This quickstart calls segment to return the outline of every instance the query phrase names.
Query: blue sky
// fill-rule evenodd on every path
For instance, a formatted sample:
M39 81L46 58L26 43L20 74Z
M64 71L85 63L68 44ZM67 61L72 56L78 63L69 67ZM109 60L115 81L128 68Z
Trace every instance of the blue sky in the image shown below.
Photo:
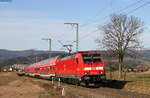
M118 11L139 0L12 0L12 2L0 2L0 49L11 49L15 50L34 49L46 50L48 47L48 43L40 39L45 38L52 38L52 50L65 50L62 45L58 43L58 40L62 41L65 44L69 44L75 40L75 29L68 25L64 25L65 22L75 22L79 23L80 42L79 46L80 50L84 50L99 49L95 41L96 38L102 38L102 35L99 30L97 30L99 25L103 25L105 23L109 22L109 17L106 17L113 13ZM150 15L149 12L150 8L150 4L145 6L128 15L133 15L138 17L145 22L145 32L141 35L141 39L145 48L150 48L150 23L149 19ZM121 13L127 13L150 0L141 0L140 2L127 9L120 12ZM73 51L75 48L75 42L74 44ZM92 32L95 31L97 32Z

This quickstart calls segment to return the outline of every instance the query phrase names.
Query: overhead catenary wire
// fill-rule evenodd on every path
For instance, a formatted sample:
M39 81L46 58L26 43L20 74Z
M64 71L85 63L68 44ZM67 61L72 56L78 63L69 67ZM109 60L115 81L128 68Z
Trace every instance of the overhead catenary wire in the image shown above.
M98 31L100 30L98 29L97 29L93 31L88 33L88 34L85 35L80 38L80 40L82 40L86 38L90 35L97 32ZM76 42L77 41L74 41L70 42L70 44L72 44Z
M82 36L80 40L81 40L87 37L92 34L97 32L98 31L100 30L98 29L97 29L93 31L88 33L89 34L87 34L83 36Z
M134 2L119 10L115 12L112 13L118 13L128 9L135 6L145 0L139 0L135 2ZM80 28L82 28L86 26L94 23L98 21L96 19L95 21L88 23L87 23L80 25ZM96 33L94 32L99 30L97 29L93 31L88 33L88 34L85 35L80 38L81 39L83 39L87 37L93 33ZM107 15L100 19L104 20L103 21L109 17L110 15L111 14ZM72 41L71 44L75 42L77 41Z
M143 4L128 12L127 11L127 15L128 15L132 13L145 6L149 4L150 4L150 1L146 2ZM93 32L90 32L84 36L83 35L82 39L79 40L81 40L87 37L92 33L96 33L92 31ZM139 3L144 0L140 0L130 5L131 7L131 5ZM128 6L124 8L125 11L127 8L128 7L130 7ZM93 31L98 31L100 29L97 29ZM118 11L118 12L122 12L120 11L122 10ZM107 17L110 15L106 16Z
M145 6L149 4L150 4L150 1L147 2L134 9L128 12L127 14L131 14L132 13Z
M134 7L138 5L140 3L144 1L145 0L139 0L135 2L134 2L119 10L115 12L112 13L117 13L124 12L124 11ZM149 4L150 4L150 1L149 1L147 2L146 2L143 4L137 7L132 10L131 10L126 13L127 15L132 13L145 6ZM80 40L82 40L88 37L92 34L97 32L99 29L95 29L97 30L94 30L88 33L83 36L80 37ZM89 23L86 23L82 25L80 25L80 28L82 28L93 23L97 22L97 20L94 21ZM100 19L103 19L103 21L109 17L110 15L111 14L107 15ZM71 44L75 42L77 41L72 41Z
M138 0L138 1L131 3L133 4L128 5L125 7L117 11L113 12L114 13L119 13L132 7L133 7L138 4L142 2L143 1L145 0ZM97 22L97 20L92 21L94 22L86 23L81 25L80 28L84 27ZM109 17L110 15L111 14L107 15L100 19L103 19L103 21Z

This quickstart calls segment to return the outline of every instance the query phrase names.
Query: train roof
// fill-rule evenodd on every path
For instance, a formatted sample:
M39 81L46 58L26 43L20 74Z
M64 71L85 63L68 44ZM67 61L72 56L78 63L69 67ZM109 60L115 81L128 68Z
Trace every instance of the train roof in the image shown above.
M48 63L57 58L58 56L50 58L49 58L36 63L34 63L28 66L33 66L39 64L39 65L42 64L43 65Z
M101 53L101 51L80 51L76 52L72 53L72 54L83 53Z
M80 53L96 53L101 54L101 51L79 51L77 52L71 53L69 54L70 53L67 54L61 55L58 57L62 58L67 56L74 55Z

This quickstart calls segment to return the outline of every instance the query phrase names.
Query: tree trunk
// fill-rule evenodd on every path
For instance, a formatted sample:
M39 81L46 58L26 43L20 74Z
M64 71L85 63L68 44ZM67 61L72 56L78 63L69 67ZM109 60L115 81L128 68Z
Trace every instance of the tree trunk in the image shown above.
M119 79L123 78L122 77L122 66L120 62L119 63Z
M123 55L119 55L119 79L123 78L122 77L122 72L123 60L124 56Z
M124 73L124 82L126 79L126 74L127 70L125 68Z

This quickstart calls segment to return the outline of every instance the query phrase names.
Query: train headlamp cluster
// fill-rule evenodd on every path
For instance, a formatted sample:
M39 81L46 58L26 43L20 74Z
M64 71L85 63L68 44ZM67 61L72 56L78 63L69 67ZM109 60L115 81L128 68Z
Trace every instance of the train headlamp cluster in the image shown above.
M96 70L103 70L105 68L103 67L96 67Z
M105 68L101 67L86 67L82 70L88 71L89 70L103 70Z
M85 67L84 69L85 71L90 70L92 70L92 68L90 67Z

